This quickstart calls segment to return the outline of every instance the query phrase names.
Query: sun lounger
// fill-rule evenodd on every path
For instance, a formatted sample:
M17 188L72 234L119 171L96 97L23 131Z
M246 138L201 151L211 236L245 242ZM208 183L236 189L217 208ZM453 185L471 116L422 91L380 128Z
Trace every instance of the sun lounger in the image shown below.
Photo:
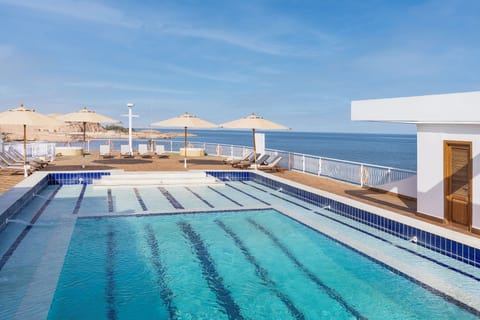
M2 161L8 165L23 165L23 160L21 161L17 160L13 160L4 152L0 152L0 158Z
M13 160L14 160L23 164L23 155L14 148L11 145L10 148L5 152L7 156L8 156ZM51 159L37 158L35 158L30 160L30 162L34 162L34 163L42 168L47 166L51 161Z
M33 160L29 161L29 164L34 166L38 168L44 168L48 166L49 162L39 159L31 159Z
M267 171L278 171L282 169L283 168L278 165L282 159L282 157L280 156L276 156L267 164L256 165L258 170Z
M254 160L254 153L252 152L251 151L248 155L241 159L231 159L226 162L234 167L235 167L239 164L242 163L244 164L248 162L252 163ZM258 158L258 153L257 156Z
M253 151L249 153L242 158L241 159L229 158L223 160L224 164L228 164L232 165L238 163L242 161L248 161L249 159L253 159Z
M155 148L155 154L156 154L158 158L168 158L168 156L165 151L164 145L156 145Z
M24 172L24 168L23 164L21 165L16 165L18 164L12 165L10 165L6 164L0 157L0 168L1 170L12 171L20 173L22 173ZM35 170L29 165L27 165L27 170L28 174L30 174Z
M241 161L238 163L232 164L233 167L238 168L245 169L255 164L255 160L256 159L252 158L246 161ZM256 160L257 165L265 163L266 161L269 157L269 155L265 154L261 154L263 155L259 155Z
M267 162L270 157L268 154L263 154L259 156L256 160L256 164L259 165L267 164Z
M9 153L14 155L19 159L23 159L23 154L18 151L12 146L10 146L8 150Z
M130 151L129 145L123 145L119 146L121 147L120 151L120 155L125 158L132 158L134 157L132 153Z
M105 159L109 158L113 158L114 156L112 152L111 153L110 145L100 145L100 149L99 153L101 157L103 157Z
M1 153L1 157L2 155L5 162L9 165L22 165L23 167L23 155L19 153L15 150L13 148L9 148L9 150ZM46 167L48 164L48 162L41 159L32 159L27 162L35 169L42 168Z
M10 159L15 162L22 162L23 164L23 155L21 156L17 155L17 154L12 152L11 150L8 150L4 152L5 156L6 156Z
M148 150L148 145L146 144L139 144L138 147L138 154L143 158L153 158L151 157L155 154L154 153Z

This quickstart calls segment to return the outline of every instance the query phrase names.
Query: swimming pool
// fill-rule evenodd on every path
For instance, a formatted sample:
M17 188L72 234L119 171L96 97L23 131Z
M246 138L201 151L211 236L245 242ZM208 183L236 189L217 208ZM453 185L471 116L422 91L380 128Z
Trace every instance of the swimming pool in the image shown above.
M28 228L18 222L12 223L1 234L0 249L3 257L18 242L13 252L0 270L0 318L27 317L32 314L53 319L74 318L173 318L380 318L476 318L479 314L474 303L478 301L480 274L477 268L336 213L333 205L318 205L294 195L287 188L248 179L229 175L225 185L140 188L97 188L91 185L48 185L14 218L30 221L36 217L35 224L19 242L17 237Z

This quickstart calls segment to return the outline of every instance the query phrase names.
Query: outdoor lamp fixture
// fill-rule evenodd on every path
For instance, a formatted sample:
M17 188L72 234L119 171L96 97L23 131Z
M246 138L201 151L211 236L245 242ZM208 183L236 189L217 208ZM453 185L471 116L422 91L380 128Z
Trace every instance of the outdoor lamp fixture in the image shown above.
M132 103L127 103L128 111L129 128L128 132L129 138L129 150L131 156L133 154L132 137L132 110L134 106L134 104Z

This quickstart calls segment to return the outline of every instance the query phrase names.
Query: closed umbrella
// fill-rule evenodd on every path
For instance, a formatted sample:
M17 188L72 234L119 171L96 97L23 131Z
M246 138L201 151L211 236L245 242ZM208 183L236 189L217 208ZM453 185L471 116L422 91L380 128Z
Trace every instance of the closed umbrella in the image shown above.
M20 107L16 108L0 113L0 124L19 125L23 125L24 133L24 173L25 177L28 176L26 156L27 156L26 146L27 140L27 135L26 131L27 125L30 126L51 127L60 126L64 124L63 122L39 113L32 109L26 109L21 103Z
M76 122L83 123L83 137L82 168L85 168L85 163L84 159L85 155L84 149L85 151L86 131L86 123L117 123L120 121L105 116L97 113L93 110L89 110L85 107L79 111L63 115L57 117L57 119L62 120L66 122Z
M265 119L252 113L252 114L246 117L231 121L220 125L222 128L241 129L252 129L253 141L254 163L256 169L256 154L255 131L256 129L263 130L288 130L289 128L285 126L276 123Z
M187 128L213 128L217 127L217 125L189 114L187 111L185 114L176 117L161 121L157 122L151 124L151 126L165 127L169 127L173 128L178 127L184 128L184 167L187 168Z

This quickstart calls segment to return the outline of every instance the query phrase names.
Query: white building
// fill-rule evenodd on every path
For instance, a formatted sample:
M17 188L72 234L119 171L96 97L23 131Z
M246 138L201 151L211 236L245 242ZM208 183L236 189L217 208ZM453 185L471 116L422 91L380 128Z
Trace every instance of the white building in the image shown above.
M378 121L416 124L417 130L417 210L419 215L476 233L480 235L480 91L474 92L382 99L353 101L351 105L351 116L353 121Z

